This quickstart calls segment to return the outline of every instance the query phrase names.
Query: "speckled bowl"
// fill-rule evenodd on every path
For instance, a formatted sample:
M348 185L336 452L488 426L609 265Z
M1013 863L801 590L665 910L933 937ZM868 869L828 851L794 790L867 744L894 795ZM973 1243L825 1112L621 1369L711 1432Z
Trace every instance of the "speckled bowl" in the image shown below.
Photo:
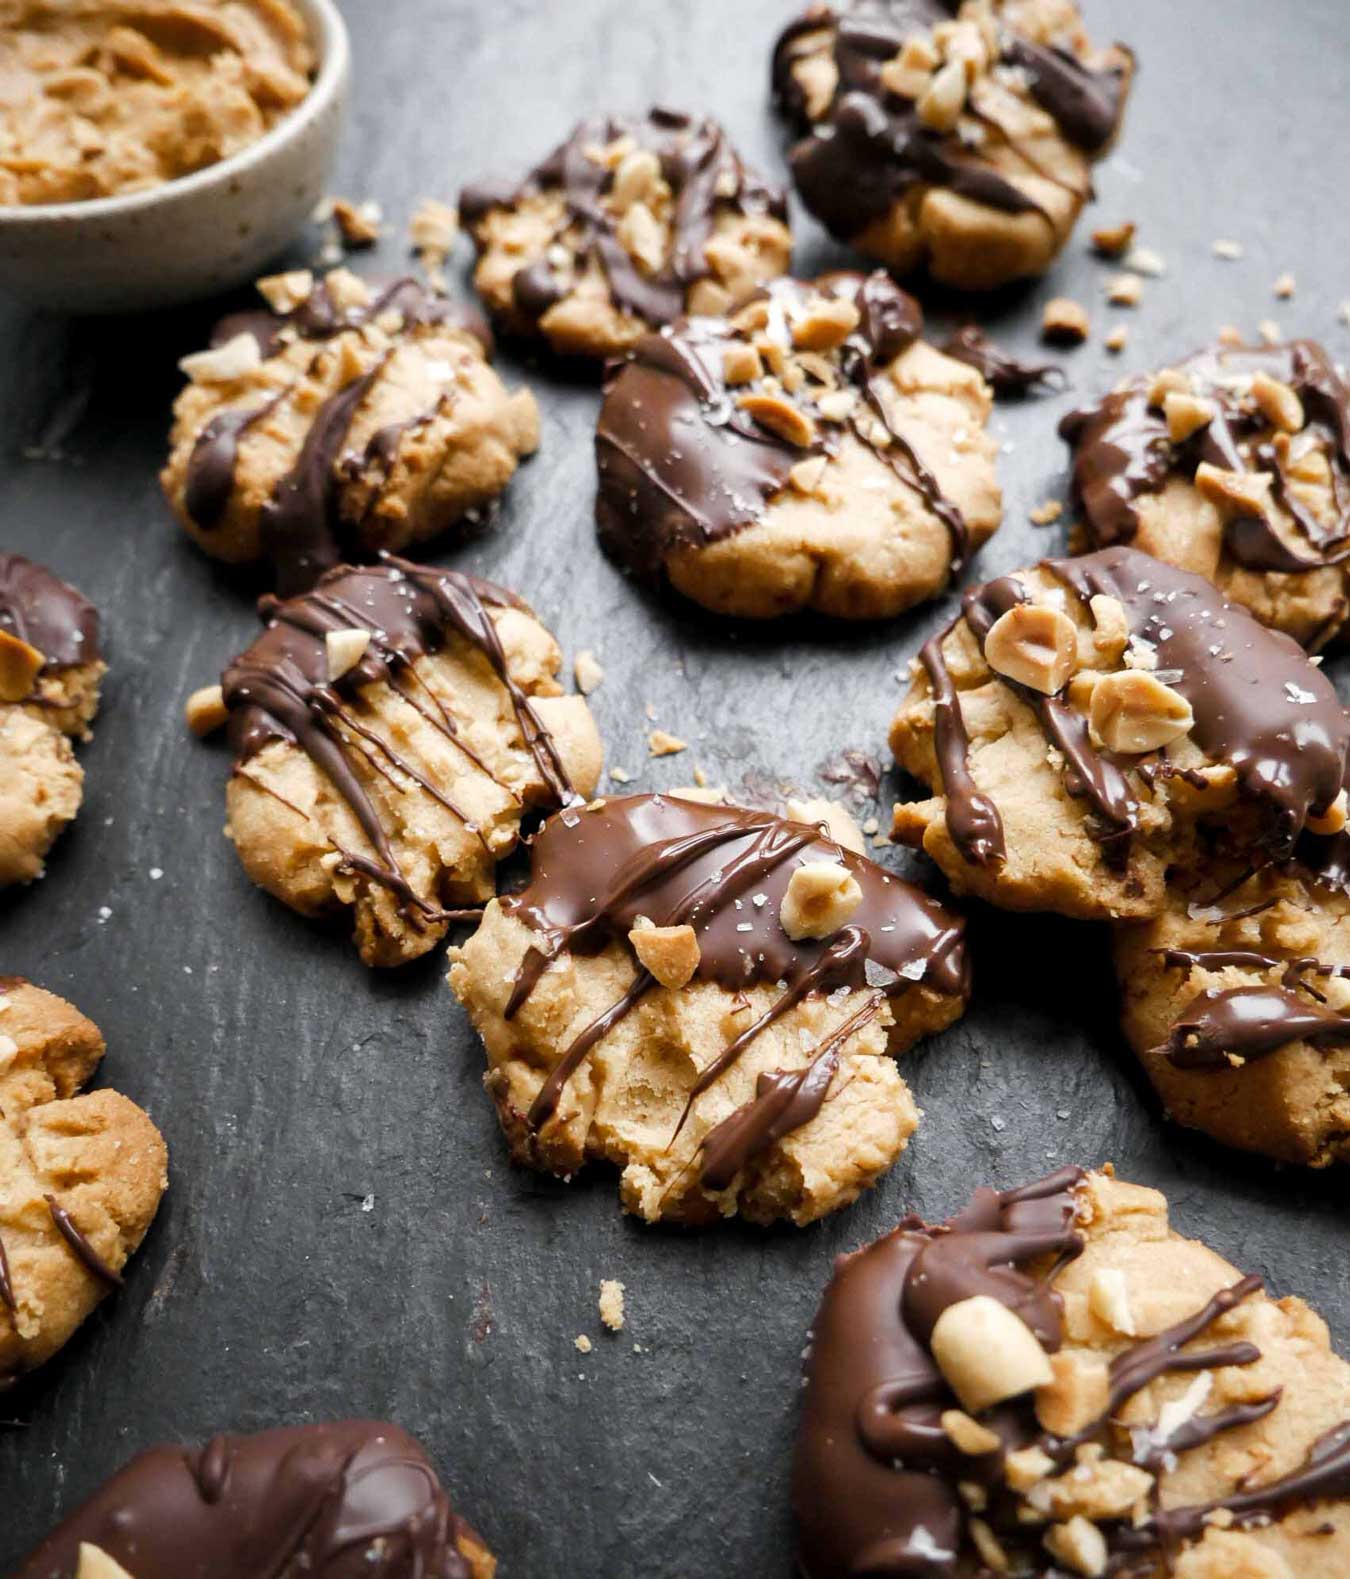
M255 275L291 241L326 192L347 99L351 55L346 27L333 0L293 0L309 24L319 64L315 83L304 101L257 142L228 159L154 189L125 196L46 206L0 206L0 291L39 306L80 313L108 313L166 306L224 291Z

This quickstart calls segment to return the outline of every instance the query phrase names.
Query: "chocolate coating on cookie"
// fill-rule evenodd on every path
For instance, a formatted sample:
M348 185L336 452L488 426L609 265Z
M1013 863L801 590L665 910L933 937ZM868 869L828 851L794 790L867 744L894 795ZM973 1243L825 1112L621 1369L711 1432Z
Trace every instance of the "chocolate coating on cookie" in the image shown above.
M160 1447L141 1453L60 1525L17 1570L14 1579L74 1579L82 1542L97 1546L136 1579L246 1579L303 1573L310 1579L470 1579L471 1569L459 1546L472 1533L455 1512L420 1444L398 1427L375 1422L353 1421L275 1429L251 1436L216 1436L204 1448Z
M539 934L517 975L505 1017L511 1019L554 959L565 953L594 954L630 933L640 915L660 926L693 926L700 950L695 977L734 992L765 981L781 983L780 997L703 1071L690 1097L691 1104L761 1032L811 992L850 988L892 997L920 983L943 995L961 996L969 989L963 922L912 885L830 840L821 830L767 813L648 795L607 800L586 810L565 811L548 822L531 846L531 881L521 893L502 900L503 908ZM779 910L793 871L805 859L838 862L857 880L863 897L848 923L827 940L791 940L779 921ZM547 1122L567 1081L597 1041L658 985L642 967L627 992L574 1039L545 1084L529 1116L534 1126ZM809 1089L795 1106L796 1122L805 1124L818 1108ZM732 1154L750 1156L772 1137L737 1140ZM782 1114L763 1122L764 1135Z
M44 655L46 671L100 661L100 618L96 610L80 593L45 568L17 554L0 554L0 631L6 631Z
M653 326L670 323L684 311L687 289L710 273L703 253L719 210L770 216L786 222L786 195L745 168L716 121L655 107L643 119L615 117L585 121L518 186L470 185L460 195L460 214L471 227L495 208L509 208L532 196L559 191L565 203L557 237L579 226L581 254L597 259L617 305ZM672 245L668 259L653 273L642 273L618 238L617 221L604 202L617 173L590 155L622 138L655 156L674 200ZM536 322L570 290L546 256L516 272L513 285L514 306L524 319Z

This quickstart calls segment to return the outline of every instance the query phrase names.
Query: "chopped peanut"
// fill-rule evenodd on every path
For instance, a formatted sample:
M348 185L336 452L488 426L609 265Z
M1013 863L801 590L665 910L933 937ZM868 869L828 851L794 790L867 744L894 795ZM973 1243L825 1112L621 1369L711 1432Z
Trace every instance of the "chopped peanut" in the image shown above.
M371 632L363 629L350 628L327 632L325 639L329 683L339 679L359 663L367 650L371 639Z
M780 905L779 918L783 930L795 941L828 938L846 924L862 903L862 890L856 879L846 867L829 861L812 861L794 870Z
M1109 750L1133 754L1151 752L1169 744L1189 732L1195 721L1191 706L1182 695L1146 672L1138 670L1123 670L1100 678L1093 690L1089 717L1094 737Z
M32 694L38 677L45 664L44 655L32 645L7 631L0 629L0 702L11 703L21 702Z
M994 1404L1045 1386L1052 1378L1050 1360L1033 1333L1017 1315L991 1296L977 1295L948 1306L939 1317L931 1335L930 1346L936 1364L966 1410L975 1414Z
M1078 666L1077 630L1066 615L1047 606L1028 603L1018 605L1004 613L989 630L985 642L985 657L991 668L1000 674L1044 695L1053 695L1063 688Z
M190 695L185 705L185 719L191 732L200 738L205 737L224 725L228 717L221 686L217 684L199 689Z
M664 987L677 990L685 986L693 977L698 967L701 955L696 933L690 925L657 927L649 923L643 927L641 917L638 924L629 932L629 941L641 965Z

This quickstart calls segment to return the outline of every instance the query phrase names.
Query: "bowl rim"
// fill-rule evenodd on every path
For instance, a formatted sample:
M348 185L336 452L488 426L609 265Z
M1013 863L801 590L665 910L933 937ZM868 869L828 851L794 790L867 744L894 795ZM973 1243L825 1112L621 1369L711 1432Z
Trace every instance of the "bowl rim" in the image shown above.
M65 222L112 219L185 199L222 183L262 162L310 125L333 102L349 72L350 42L346 24L334 0L292 0L305 17L320 58L318 71L305 99L254 143L211 165L143 191L56 204L0 204L0 228L39 227Z

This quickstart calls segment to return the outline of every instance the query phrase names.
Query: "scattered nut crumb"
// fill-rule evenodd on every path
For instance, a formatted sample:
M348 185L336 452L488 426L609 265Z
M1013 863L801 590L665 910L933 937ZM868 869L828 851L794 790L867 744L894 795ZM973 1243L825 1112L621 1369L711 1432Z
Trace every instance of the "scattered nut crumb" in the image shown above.
M1139 247L1131 250L1125 261L1125 267L1138 274L1156 278L1166 274L1166 264L1161 255L1149 248Z
M1029 512L1029 518L1032 523L1039 526L1043 526L1051 524L1058 520L1063 512L1063 503L1057 500L1047 500Z
M1106 349L1113 353L1118 354L1126 348L1129 335L1128 328L1124 325L1118 325L1106 335L1103 342Z
M599 1311L602 1322L610 1331L620 1331L625 1325L625 1285L621 1280L605 1279L600 1282Z
M1058 296L1046 303L1042 317L1042 338L1050 344L1073 345L1081 344L1088 337L1090 322L1086 310L1074 300Z
M697 970L701 956L696 932L689 924L658 927L641 915L627 937L638 961L662 987L677 991L689 983Z
M577 688L584 695L590 695L600 686L605 677L605 671L592 651L588 649L577 653L574 665L574 672Z
M1215 257L1228 261L1235 261L1241 259L1244 255L1244 249L1242 245L1234 240L1224 239L1218 239L1213 242L1212 250Z
M1244 336L1241 330L1231 324L1220 327L1217 338L1221 345L1229 347L1238 347L1244 343Z
M1136 232L1136 225L1128 220L1114 226L1100 228L1092 232L1091 241L1094 248L1100 255L1113 258L1122 256L1130 247Z
M1107 285L1107 299L1110 304L1118 306L1135 307L1142 301L1143 288L1143 278L1137 273L1125 273L1114 277Z
M1289 299L1294 296L1296 288L1296 279L1291 273L1284 273L1278 277L1273 286L1273 293L1277 299Z
M649 752L654 757L662 757L677 754L687 749L687 742L663 730L657 729L650 733L648 741Z
M371 640L371 632L364 629L347 628L328 631L325 638L329 682L338 680L360 662Z
M254 371L261 365L262 359L258 341L252 333L241 332L219 346L185 356L179 360L178 367L192 382L200 384L229 383Z
M608 775L611 780L620 784L626 784L632 782L632 775L627 771L621 767L616 766L608 769Z
M332 200L331 218L336 222L343 246L349 250L356 250L372 246L380 239L382 214L379 204L373 201L355 204L344 198L337 197Z
M695 765L693 772L693 777L695 785L700 788L706 788L709 782L707 773L701 766Z
M574 1343L575 1348L582 1354L588 1354L592 1352L593 1348L592 1340L584 1334L576 1336Z
M201 739L226 723L228 715L223 698L222 686L217 684L199 689L190 695L185 705L185 719L190 730Z
M454 246L459 231L459 217L455 208L428 197L422 201L411 219L409 233L412 247L435 284L442 279L441 270Z
M1274 345L1282 339L1282 335L1279 325L1270 319L1264 319L1258 325L1258 335L1265 344Z

